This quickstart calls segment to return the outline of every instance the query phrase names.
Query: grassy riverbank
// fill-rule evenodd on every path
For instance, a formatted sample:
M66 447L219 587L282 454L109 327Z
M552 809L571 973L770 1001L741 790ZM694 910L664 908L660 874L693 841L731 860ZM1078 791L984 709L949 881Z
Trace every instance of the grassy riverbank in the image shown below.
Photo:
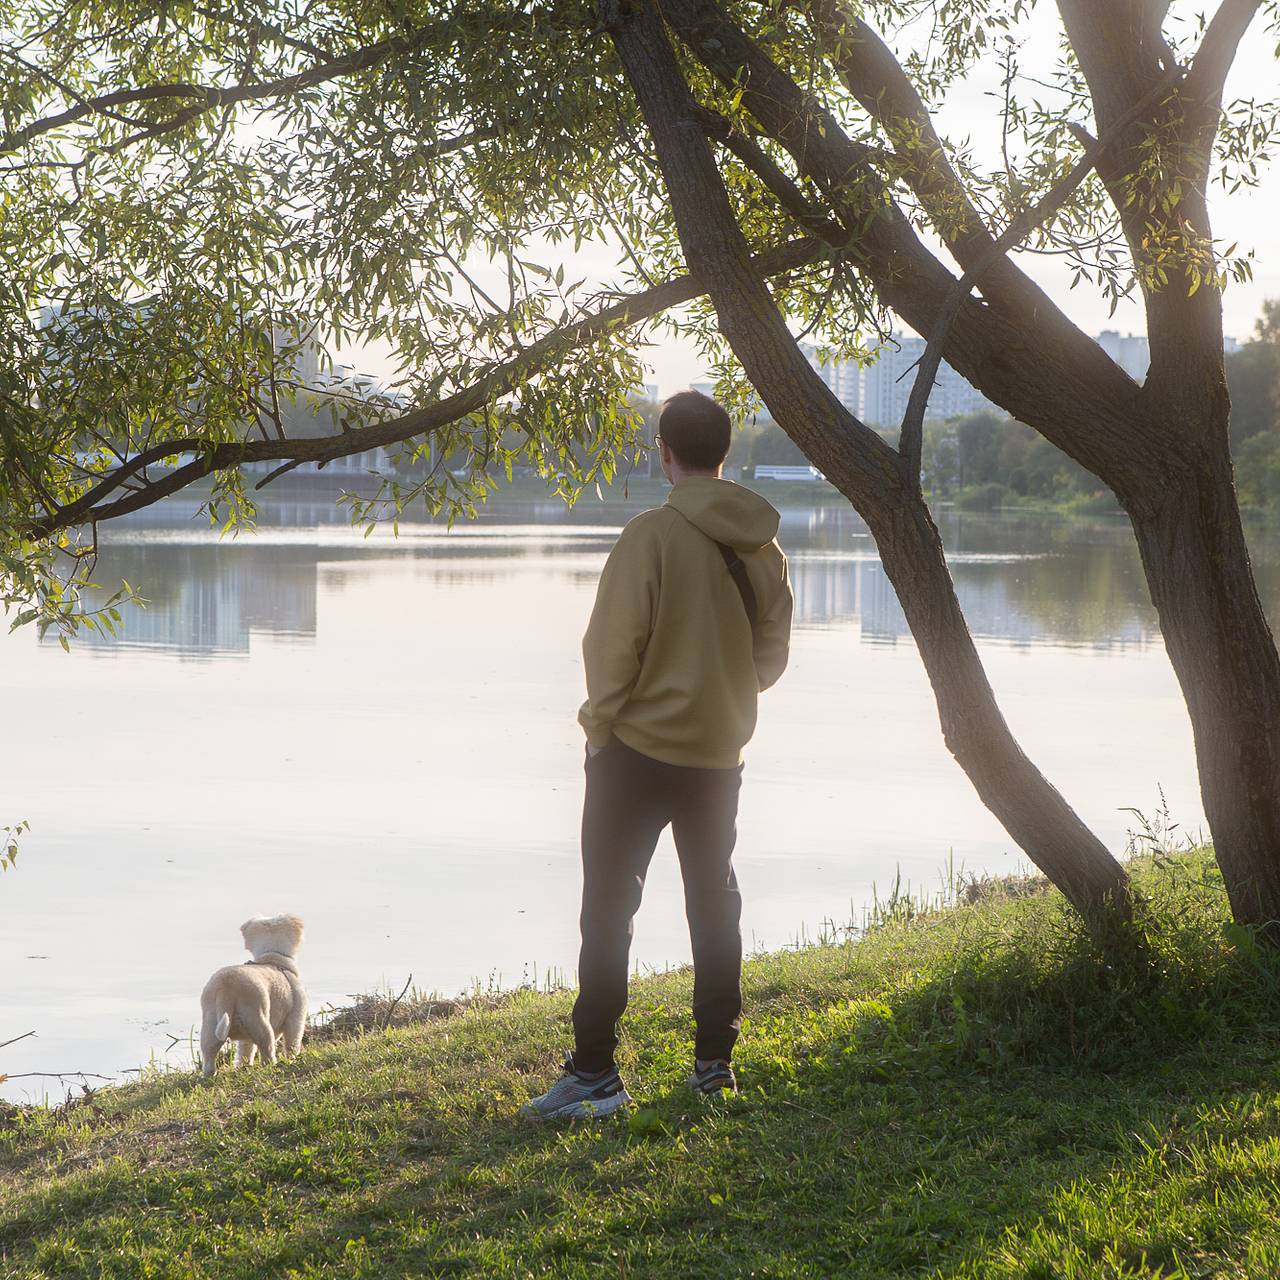
M512 1118L516 1105L542 1084L565 1041L570 994L524 994L426 1023L319 1042L284 1067L221 1072L211 1086L188 1075L165 1075L58 1112L27 1112L0 1130L0 1273L9 1276L136 1276L825 1277L1256 1277L1280 1274L1280 969L1243 934L1224 935L1225 906L1214 864L1199 853L1141 867L1143 942L1128 959L1104 963L1053 894L984 890L972 904L922 915L902 906L866 938L755 958L745 974L750 1013L737 1058L746 1092L725 1104L697 1105L685 1094L690 977L684 972L637 982L622 1067L642 1106L628 1120L564 1127L535 1127Z

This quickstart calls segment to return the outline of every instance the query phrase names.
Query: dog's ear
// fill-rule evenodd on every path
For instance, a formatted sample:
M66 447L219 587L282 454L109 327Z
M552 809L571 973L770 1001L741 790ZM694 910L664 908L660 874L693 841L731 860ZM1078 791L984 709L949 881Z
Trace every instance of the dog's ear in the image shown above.
M275 949L281 953L290 956L295 955L304 937L304 923L301 917L294 914L285 914L275 917L272 930L273 938L276 943Z
M275 953L293 957L304 937L304 922L299 916L290 913L267 917L253 917L241 926L241 931L246 947L256 958L267 953Z
M241 924L240 929L245 947L252 953L256 955L259 951L258 940L261 934L262 917L254 917Z

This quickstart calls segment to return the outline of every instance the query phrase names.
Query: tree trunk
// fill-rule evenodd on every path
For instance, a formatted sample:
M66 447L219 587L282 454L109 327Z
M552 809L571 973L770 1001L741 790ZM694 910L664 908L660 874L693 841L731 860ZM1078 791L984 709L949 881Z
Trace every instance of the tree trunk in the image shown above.
M1125 504L1131 518L1168 653L1190 713L1204 808L1236 920L1266 926L1280 934L1280 660L1253 578L1225 447L1202 451L1193 466L1173 484L1154 484Z
M1001 713L960 608L936 527L923 500L904 497L900 503L873 512L867 518L887 573L902 605L933 688L945 742L988 808L1030 858L1083 914L1092 915L1109 903L1123 904L1127 881L1122 867L1021 749Z
M1177 88L1148 119L1137 119L1098 169L1120 219L1142 287L1152 361L1141 393L1142 415L1120 437L1128 456L1103 477L1115 489L1132 521L1163 636L1190 714L1204 807L1235 917L1280 939L1280 658L1253 579L1233 482L1228 431L1230 404L1225 378L1220 285L1202 272L1216 258L1207 195L1225 81L1239 42L1261 6L1257 0L1230 0L1217 6ZM1160 31L1168 5L1099 5L1091 0L1057 0L1070 41L1088 83L1099 131L1106 131L1149 86L1158 83L1175 55ZM1149 165L1149 143L1158 136L1167 161Z
M843 408L806 361L769 292L754 268L705 137L690 113L688 91L652 1L635 4L606 0L599 5L602 27L610 31L651 132L688 267L710 294L723 334L777 422L840 489L870 525L933 684L946 742L984 800L1027 854L1083 914L1096 917L1108 904L1125 905L1126 881L1124 870L1021 751L1000 713L959 606L936 528L897 453Z

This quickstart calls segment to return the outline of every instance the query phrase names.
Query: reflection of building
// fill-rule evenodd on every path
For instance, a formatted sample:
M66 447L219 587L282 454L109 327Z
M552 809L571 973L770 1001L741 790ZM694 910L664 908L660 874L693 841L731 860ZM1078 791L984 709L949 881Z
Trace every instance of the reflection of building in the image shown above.
M975 637L1024 644L1041 642L1086 643L1099 648L1147 644L1159 635L1154 620L1134 602L1115 600L1101 602L1107 609L1101 626L1098 619L1086 617L1077 598L1051 590L1041 599L1031 589L1031 573L1015 571L1016 564L1032 564L1022 557L985 556L967 561L962 553L949 557L953 580L970 631ZM790 560L797 626L823 626L846 620L857 625L864 641L893 643L910 637L910 631L893 587L875 553L833 554L798 552ZM1049 560L1034 562L1046 572L1051 568ZM1088 587L1077 581L1076 590Z
M833 621L859 618L863 610L861 591L865 577L862 562L841 558L812 556L791 556L789 563L794 600L794 624L798 626L821 626Z
M316 584L319 553L316 549L278 546L172 545L159 544L104 545L97 575L104 582L123 578L139 584L147 607L122 606L122 622L117 637L81 629L77 645L167 650L189 657L248 653L255 634L314 637L316 630ZM57 643L57 636L50 630L44 642Z
M795 598L794 621L797 626L825 626L837 621L850 621L858 624L864 638L893 641L910 633L893 589L872 550L855 555L798 553L790 558L791 581Z
M133 529L132 541L103 544L96 577L111 587L123 578L138 585L149 603L145 609L126 608L121 638L80 633L84 646L148 647L190 656L248 654L256 637L315 637L320 566L326 591L370 573L369 561L408 556L430 561L429 576L445 586L490 581L536 566L538 572L563 575L594 589L604 557L631 508L602 510L583 503L568 512L557 502L542 510L488 511L480 521L446 533L441 520L408 518L398 541L367 542L355 532L319 535L322 525L347 523L347 515L330 501L309 497L265 502L258 516L262 534L224 542L211 533L192 542L190 519L196 500L178 498L139 513L118 526ZM1158 642L1158 626L1143 587L1131 535L1082 538L1064 546L1030 523L945 515L939 521L956 590L973 635L1018 644L1044 643L1118 647ZM797 628L820 628L851 623L865 643L891 643L910 638L905 618L865 524L847 503L783 507L779 537L789 555ZM166 540L163 529L182 530L181 541ZM1263 579L1263 590L1274 599L1273 583ZM300 539L283 530L308 530Z

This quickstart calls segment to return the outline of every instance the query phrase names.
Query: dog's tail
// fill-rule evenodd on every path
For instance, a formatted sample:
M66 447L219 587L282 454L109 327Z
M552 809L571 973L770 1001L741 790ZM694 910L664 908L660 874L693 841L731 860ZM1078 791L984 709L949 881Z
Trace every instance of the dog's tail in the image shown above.
M204 1076L209 1077L214 1073L216 1063L220 1050L229 1037L231 1018L230 1010L219 1010L211 1004L204 1007L201 1032L201 1056Z

